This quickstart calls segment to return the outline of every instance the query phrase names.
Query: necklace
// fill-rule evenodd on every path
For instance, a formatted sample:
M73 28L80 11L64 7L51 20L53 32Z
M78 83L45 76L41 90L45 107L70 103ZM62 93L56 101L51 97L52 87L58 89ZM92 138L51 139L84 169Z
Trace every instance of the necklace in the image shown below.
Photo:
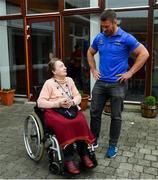
M55 80L59 83L61 84L65 84L66 82L66 78L62 79L52 78Z
M59 86L63 92L71 99L73 99L72 95L71 94L70 90L68 86L68 85L67 83L66 85L68 92L67 92L59 82L59 80L58 82L55 78L54 81L55 82L59 85L57 88L58 90ZM66 81L64 82L66 83ZM63 93L62 94L63 96Z

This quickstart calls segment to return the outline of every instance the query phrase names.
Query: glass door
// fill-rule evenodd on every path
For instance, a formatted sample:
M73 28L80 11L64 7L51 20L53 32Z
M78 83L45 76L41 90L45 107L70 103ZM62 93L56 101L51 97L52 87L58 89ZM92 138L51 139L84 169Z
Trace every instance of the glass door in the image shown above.
M28 23L28 33L29 31L28 38L28 44L29 50L28 51L29 57L29 66L30 72L29 70L30 76L29 74L30 81L29 79L30 85L30 92L33 93L33 86L38 85L43 85L43 84L47 78L48 79L47 65L50 59L50 56L59 57L59 36L58 32L59 32L58 20L59 19L55 18L53 19L49 19L39 20L35 19L33 20L31 19Z

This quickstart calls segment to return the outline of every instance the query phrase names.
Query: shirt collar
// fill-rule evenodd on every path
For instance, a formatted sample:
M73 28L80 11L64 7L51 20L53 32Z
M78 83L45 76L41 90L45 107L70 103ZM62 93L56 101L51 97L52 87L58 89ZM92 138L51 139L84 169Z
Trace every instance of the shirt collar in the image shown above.
M116 33L112 35L112 37L115 36L121 36L123 32L123 31L119 26L118 29ZM103 31L102 34L104 34L106 37L106 35Z
M123 31L119 26L117 32L112 36L121 36L123 32Z

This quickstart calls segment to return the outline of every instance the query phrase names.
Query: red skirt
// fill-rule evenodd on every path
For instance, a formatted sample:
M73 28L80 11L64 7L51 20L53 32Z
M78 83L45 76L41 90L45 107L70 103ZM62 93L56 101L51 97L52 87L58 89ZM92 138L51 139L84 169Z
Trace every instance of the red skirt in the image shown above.
M92 144L93 143L95 139L90 130L87 123L86 119L84 115L81 111L79 111L77 117L73 119L68 119L64 117L60 114L56 112L51 109L46 109L45 112L44 117L46 125L48 128L52 129L56 136L61 147L62 148L63 148L67 145L71 144L76 141L79 140L83 140L87 142L88 144Z

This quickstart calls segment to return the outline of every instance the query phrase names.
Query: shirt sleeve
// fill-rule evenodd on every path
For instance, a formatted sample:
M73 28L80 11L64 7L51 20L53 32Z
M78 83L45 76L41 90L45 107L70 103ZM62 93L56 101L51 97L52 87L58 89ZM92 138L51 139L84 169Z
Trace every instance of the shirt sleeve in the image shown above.
M91 45L91 46L97 53L98 49L98 36L96 36L93 41Z
M129 33L126 39L126 42L130 52L134 51L140 44L136 38L130 34Z

